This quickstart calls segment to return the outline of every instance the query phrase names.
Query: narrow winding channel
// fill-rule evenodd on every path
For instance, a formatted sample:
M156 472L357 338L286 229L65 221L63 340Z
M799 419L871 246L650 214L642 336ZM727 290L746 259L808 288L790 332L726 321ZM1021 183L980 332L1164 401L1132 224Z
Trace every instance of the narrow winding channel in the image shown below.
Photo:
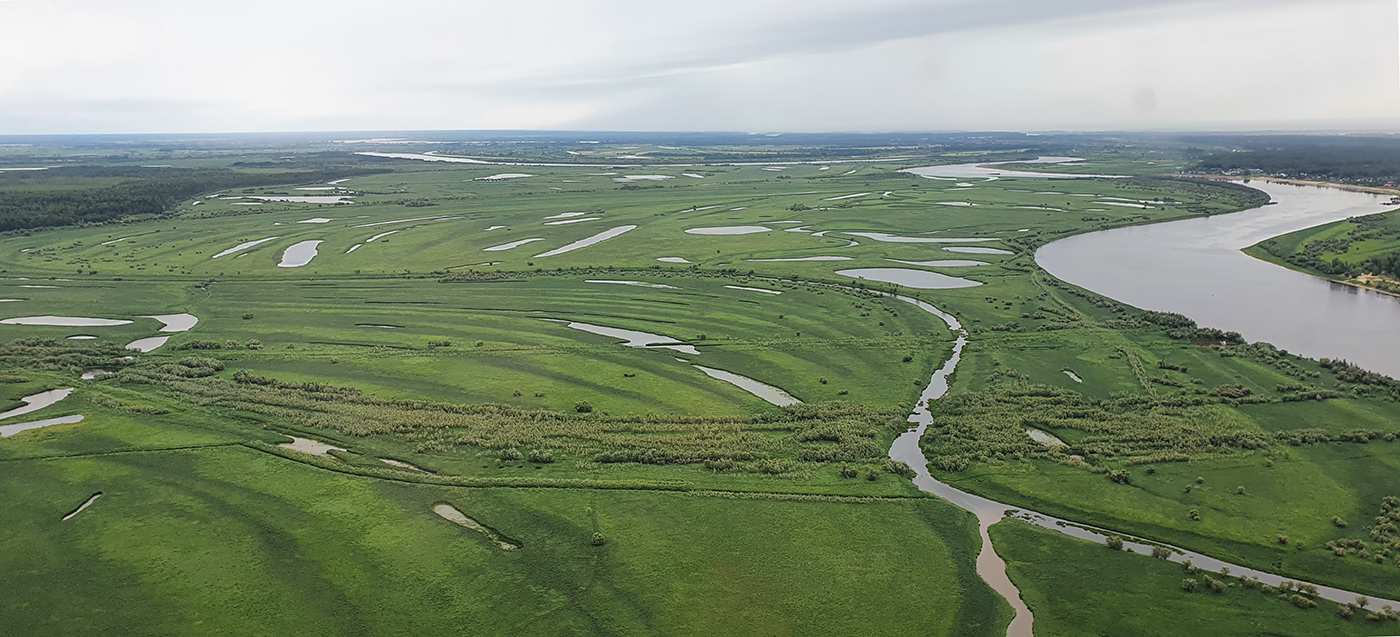
M1016 612L1007 630L1007 637L1033 637L1033 617L1007 573L1005 561L994 551L988 532L989 527L1008 516L1077 538L1103 543L1110 535L1124 539L1124 550L1150 556L1155 546L1170 550L1168 560L1179 563L1187 561L1206 571L1218 572L1227 567L1232 577L1254 577L1264 584L1278 586L1289 579L1273 574L1226 562L1198 553L1102 528L1083 524L1008 505L962 491L932 477L919 444L920 439L933 419L928 403L945 395L949 389L948 378L955 370L967 340L967 334L956 318L925 302L906 296L884 293L888 296L910 303L940 318L956 336L952 355L932 376L908 420L913 426L895 440L889 452L890 459L906 462L915 472L914 483L921 491L931 493L977 516L982 544L975 566L979 576L1008 601ZM1361 594L1336 588L1316 585L1319 597L1338 603L1353 603ZM1400 602L1368 595L1376 607L1384 605L1400 608ZM1302 580L1290 580L1300 584L1310 584Z

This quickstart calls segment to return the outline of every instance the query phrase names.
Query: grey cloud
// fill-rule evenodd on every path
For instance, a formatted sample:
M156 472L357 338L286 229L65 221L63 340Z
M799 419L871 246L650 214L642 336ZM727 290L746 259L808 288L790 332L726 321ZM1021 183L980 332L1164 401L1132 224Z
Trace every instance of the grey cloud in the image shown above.
M1310 0L1235 0L1224 2L1203 2L1199 0L944 0L901 6L861 6L853 1L851 8L825 13L796 11L789 22L748 27L736 25L737 45L705 50L696 55L618 66L607 70L581 73L575 69L507 80L452 82L417 85L421 89L449 91L466 88L491 88L526 92L577 89L595 85L638 86L673 77L714 71L786 56L834 53L898 40L985 29L1002 29L1132 13L1148 9L1180 8L1203 12L1219 12L1222 8L1255 5L1265 10L1291 4L1303 4Z

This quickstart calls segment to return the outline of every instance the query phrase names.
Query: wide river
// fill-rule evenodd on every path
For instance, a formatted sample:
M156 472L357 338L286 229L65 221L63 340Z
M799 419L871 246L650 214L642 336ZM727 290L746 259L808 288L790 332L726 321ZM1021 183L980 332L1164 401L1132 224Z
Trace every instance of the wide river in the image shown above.
M1326 188L1254 182L1249 185L1265 192L1277 203L1237 213L1101 231L1065 238L1042 247L1035 255L1036 261L1055 277L1139 308L1184 314L1201 325L1241 333L1247 340L1268 342L1288 351L1314 358L1344 358L1374 371L1400 378L1400 298L1335 283L1252 258L1240 250L1274 236L1346 218L1388 210L1382 196Z

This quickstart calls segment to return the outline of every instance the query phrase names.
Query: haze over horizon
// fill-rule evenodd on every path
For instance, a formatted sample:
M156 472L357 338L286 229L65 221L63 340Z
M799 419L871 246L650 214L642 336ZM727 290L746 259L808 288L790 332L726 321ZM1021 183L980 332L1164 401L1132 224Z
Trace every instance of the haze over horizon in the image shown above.
M0 134L150 133L481 129L839 131L983 130L1400 130L1400 11L1392 0L1252 0L1201 3L1183 0L940 1L880 0L859 4L822 0L798 3L722 1L686 6L636 2L327 2L223 4L70 0L0 0L0 24L7 25L0 56L23 63L0 66Z

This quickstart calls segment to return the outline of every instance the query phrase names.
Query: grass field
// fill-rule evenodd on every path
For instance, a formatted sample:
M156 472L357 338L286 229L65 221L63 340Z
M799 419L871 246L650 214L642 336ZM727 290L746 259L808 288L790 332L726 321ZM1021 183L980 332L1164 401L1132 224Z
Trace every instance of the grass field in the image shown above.
M394 483L333 473L236 445L174 452L134 453L0 463L6 508L3 518L4 608L0 625L7 634L186 634L191 630L223 634L421 634L465 631L474 634L688 634L735 630L750 634L848 633L872 626L931 634L994 634L1002 603L970 571L977 538L969 520L946 504L928 499L885 501L814 501L575 489L465 489ZM519 544L508 552L431 512L441 502L450 503ZM97 490L104 495L69 522L59 518ZM595 531L607 538L600 547L590 540Z
M1392 475L1400 415L1390 386L1351 383L1311 362L1261 347L1201 344L1118 304L1057 282L1033 264L1033 248L1059 237L1105 227L1229 212L1257 203L1254 192L1175 179L940 181L897 172L924 161L633 168L502 166L363 159L383 174L201 194L160 219L17 233L0 238L2 318L54 315L132 320L110 328L0 324L0 359L11 378L0 390L9 402L48 388L77 387L71 397L32 416L84 415L84 420L0 439L0 488L14 505L0 515L0 577L9 596L0 629L14 634L177 633L190 626L221 633L847 634L856 632L970 635L1003 633L1011 611L972 571L979 542L971 515L917 491L884 456L932 371L950 355L952 335L938 318L871 290L913 295L955 315L971 333L948 400L923 443L939 477L969 491L1309 579L1384 594L1400 584L1390 547L1382 563L1326 543L1365 537L1384 497L1400 494ZM1156 590L1155 580L1116 590L1090 581L1122 559L1098 547L1070 563L1035 561L1033 550L1069 541L996 526L996 543L1038 614L1063 605L1043 583L1073 570L1093 599L1127 605ZM974 288L904 287L836 274L860 267L965 278ZM1105 153L1075 170L1161 175L1172 167L1155 156ZM807 404L782 409L695 366L729 371L780 389ZM667 347L628 347L622 338L569 328L569 323L654 334ZM189 332L162 334L152 315L187 312L200 320ZM338 447L321 457L279 447L292 434ZM320 240L309 264L279 268L290 246ZM432 513L449 503L490 531L479 534ZM1052 453L1027 438L1024 425L1053 433L1069 445ZM125 343L168 334L164 346L125 361ZM1266 625L1275 600L1265 599L1237 625ZM637 148L600 149L680 158L690 150ZM353 204L256 199L330 196ZM697 234L686 230L743 227L749 234ZM550 255L613 228L615 237ZM99 490L103 496L69 521L60 520ZM78 376L99 366L119 373L93 381ZM1336 623L1315 609L1301 627ZM1072 405L1072 415L1033 400ZM176 161L217 165L208 155ZM490 537L519 545L503 552Z
M1365 619L1366 612L1358 609L1348 621L1340 619L1340 606L1324 601L1315 609L1297 609L1288 598L1243 586L1239 580L1202 572L1188 573L1183 566L1124 551L1112 551L1099 544L1082 541L1016 521L1006 521L991 527L992 540L1003 549L1009 573L1035 617L1035 634L1047 636L1136 635L1148 636L1227 635L1381 635L1393 632L1389 622L1380 623ZM1182 581L1189 578L1202 582L1206 574L1231 584L1219 594L1203 586L1192 592L1182 590Z

